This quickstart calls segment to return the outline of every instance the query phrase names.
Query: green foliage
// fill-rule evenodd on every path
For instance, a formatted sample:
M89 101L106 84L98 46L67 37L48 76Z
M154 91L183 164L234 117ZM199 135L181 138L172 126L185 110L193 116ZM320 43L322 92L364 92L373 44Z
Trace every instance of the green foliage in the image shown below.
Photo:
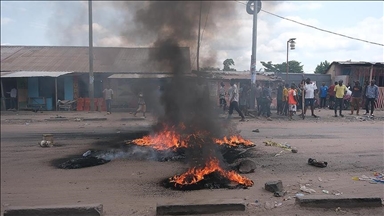
M212 67L209 66L209 67L200 68L200 71L204 71L202 72L207 71L220 71L220 68Z
M232 59L226 59L225 61L224 59L223 66L224 64L223 71L236 71L236 69L230 67L230 66L235 65L234 60Z
M314 73L319 74L326 74L327 71L326 71L330 65L330 63L325 60L324 62L320 62L320 64L318 64L316 68Z
M287 66L286 62L284 62L280 64L272 64L272 61L266 62L261 61L261 63L264 67L264 70L267 72L286 72ZM289 73L304 73L303 69L303 65L300 64L302 63L294 60L292 60L288 62L289 66Z

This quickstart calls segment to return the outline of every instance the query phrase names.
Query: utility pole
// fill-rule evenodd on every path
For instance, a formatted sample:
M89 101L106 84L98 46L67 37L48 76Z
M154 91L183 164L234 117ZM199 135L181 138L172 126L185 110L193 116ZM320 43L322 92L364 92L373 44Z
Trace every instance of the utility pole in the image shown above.
M94 106L94 84L93 65L93 30L92 11L92 0L88 0L89 18L89 91L90 103L90 107L91 111L95 111Z
M261 1L259 0L249 0L246 7L246 10L248 14L253 15L253 21L252 42L252 48L251 63L250 67L251 73L251 93L250 98L251 96L250 104L250 108L253 109L255 108L255 89L253 85L254 84L256 83L256 60L257 40L257 15L258 13L261 9ZM253 10L251 7L252 3L253 5Z
M200 38L201 22L202 6L202 1L200 1L200 12L199 19L198 34L197 52L197 71L200 71L199 62L199 58L200 42Z

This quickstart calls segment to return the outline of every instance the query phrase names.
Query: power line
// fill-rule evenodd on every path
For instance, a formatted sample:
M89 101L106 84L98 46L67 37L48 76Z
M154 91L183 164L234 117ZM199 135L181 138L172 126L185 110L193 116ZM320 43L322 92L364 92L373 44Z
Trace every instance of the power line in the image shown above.
M268 14L275 16L279 18L293 22L301 25L315 29L321 31L336 35L343 37L344 37L355 40L372 44L382 46L384 46L384 44L382 44L365 40L357 38L342 34L334 32L320 28L310 25L303 23L287 18L283 17L273 13L266 11L262 9L260 10ZM246 5L245 3L239 1L233 0L236 2L241 4Z
M207 24L208 17L209 17L211 2L209 2L208 10L205 22L202 33L200 39L200 46L201 48L201 44L203 39L204 32ZM197 61L197 53L194 54L194 58L193 62ZM197 70L199 70L198 68Z

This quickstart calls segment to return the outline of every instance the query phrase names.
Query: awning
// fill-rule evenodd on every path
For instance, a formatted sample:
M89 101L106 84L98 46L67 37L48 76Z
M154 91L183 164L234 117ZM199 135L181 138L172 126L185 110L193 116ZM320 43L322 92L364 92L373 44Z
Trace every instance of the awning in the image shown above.
M30 77L57 77L68 74L73 73L73 71L16 71L14 72L1 72L1 78L13 78Z

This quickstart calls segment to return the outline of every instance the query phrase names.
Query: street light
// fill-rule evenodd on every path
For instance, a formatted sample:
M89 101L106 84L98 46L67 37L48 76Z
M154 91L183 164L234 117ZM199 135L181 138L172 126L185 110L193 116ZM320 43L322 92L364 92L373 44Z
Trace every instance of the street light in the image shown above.
M288 40L287 43L287 53L286 68L286 84L288 81L288 76L289 66L288 62L289 64L288 58L289 48L289 46L291 50L294 50L295 49L295 45L296 41L295 43L296 38L292 38Z

